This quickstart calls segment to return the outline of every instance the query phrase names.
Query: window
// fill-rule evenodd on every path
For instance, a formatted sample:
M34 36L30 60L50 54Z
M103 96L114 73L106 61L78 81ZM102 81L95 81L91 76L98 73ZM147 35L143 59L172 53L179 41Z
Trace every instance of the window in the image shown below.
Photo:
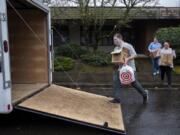
M88 38L86 39L85 34L83 33L83 29L81 25L80 37L80 41L81 45L85 45L85 43L87 42L90 44L94 44L95 42L95 33L93 29L93 27L90 27L88 31ZM109 46L113 45L113 36L109 36L111 37L106 37L100 40L100 45L103 46ZM106 35L108 35L112 32L113 28L113 26L109 25L111 26L104 26L100 33L100 38ZM87 40L87 41L85 42L85 40Z
M55 28L54 32L53 30L54 34L53 32L54 37L53 41L54 39L54 43L57 43L54 45L58 45L63 44L69 42L69 27L65 25L58 25L58 24L54 26Z
M112 46L113 44L113 35L109 37L105 37L104 40L103 38L100 45L103 46ZM102 30L101 32L102 36L108 35L112 32L113 28L113 26L111 25L105 25Z
M104 46L109 46L113 45L113 37L111 35L110 37L106 37L103 39L102 40L101 45ZM103 31L103 35L107 35L112 31Z
M89 28L88 33L84 31L82 25L80 28L80 43L81 45L85 45L86 47L87 43L89 44L93 44L94 40L94 36L92 28ZM86 38L86 36L87 36L87 37Z

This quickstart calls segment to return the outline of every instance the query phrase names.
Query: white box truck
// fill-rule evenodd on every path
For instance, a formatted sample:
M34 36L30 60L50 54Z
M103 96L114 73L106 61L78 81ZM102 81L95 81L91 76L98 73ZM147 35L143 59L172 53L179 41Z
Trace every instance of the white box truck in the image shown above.
M52 84L52 53L53 48L51 40L51 20L49 8L44 5L40 2L36 0L0 0L0 113L3 114L10 113L13 109L18 109L57 118L79 124L110 131L111 132L115 132L121 134L125 134L125 133L121 110L121 106L117 104L113 104L109 102L110 99L106 97L88 93Z
M12 111L12 101L15 102L20 100L23 96L27 95L27 92L32 93L34 88L30 88L36 85L37 89L38 89L52 83L52 78L51 50L50 52L51 45L51 37L50 14L49 9L39 2L35 1L25 0L0 0L0 41L1 46L0 51L1 70L0 75L0 111L2 113L6 113ZM16 95L16 91L18 91L18 95ZM13 92L15 97L12 97ZM32 89L29 92L28 89ZM25 89L27 86L27 91Z

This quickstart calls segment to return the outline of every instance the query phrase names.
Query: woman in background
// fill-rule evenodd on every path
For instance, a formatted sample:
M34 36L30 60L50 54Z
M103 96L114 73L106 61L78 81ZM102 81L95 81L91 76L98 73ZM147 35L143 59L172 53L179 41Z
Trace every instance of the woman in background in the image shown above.
M174 65L173 64L173 58L176 58L176 55L174 50L170 47L170 43L169 41L165 41L164 44L163 48L160 51L160 59L159 63L161 74L161 80L163 84L164 82L165 73L167 77L168 88L171 88L172 80L172 70Z

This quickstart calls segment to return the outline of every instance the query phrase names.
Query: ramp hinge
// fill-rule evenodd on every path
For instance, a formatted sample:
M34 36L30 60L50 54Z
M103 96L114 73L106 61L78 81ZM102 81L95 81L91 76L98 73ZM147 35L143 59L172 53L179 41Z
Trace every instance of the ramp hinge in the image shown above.
M4 89L10 88L11 86L11 81L5 81L4 84Z
M7 21L7 17L5 13L0 12L0 21Z

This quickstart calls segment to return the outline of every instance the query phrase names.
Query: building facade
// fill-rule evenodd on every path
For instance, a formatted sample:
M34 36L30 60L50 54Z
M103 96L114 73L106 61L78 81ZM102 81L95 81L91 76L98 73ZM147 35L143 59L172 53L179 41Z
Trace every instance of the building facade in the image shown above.
M152 41L155 33L159 28L168 27L175 27L180 25L180 8L176 7L167 8L163 7L156 7L152 8L148 7L139 12L134 16L133 20L130 24L130 28L125 28L121 31L124 37L124 40L131 43L139 54L148 54L147 49L148 44ZM78 22L80 18L79 11L76 7L60 7L56 8L51 8L52 12L52 18L55 23L54 24L55 29L54 34L54 39L55 43L59 44L63 44L65 42L69 42L83 45L84 36L82 32L82 26ZM103 27L102 32L103 34L111 32L114 27L115 23L115 21L119 19L122 9L117 7L115 9L114 7L112 14L106 17L107 20ZM100 43L99 49L109 52L113 49L113 44L112 37L108 37L103 39ZM90 42L94 42L93 36L94 32L90 30L89 34L89 38ZM110 10L110 8L105 8L106 11Z

